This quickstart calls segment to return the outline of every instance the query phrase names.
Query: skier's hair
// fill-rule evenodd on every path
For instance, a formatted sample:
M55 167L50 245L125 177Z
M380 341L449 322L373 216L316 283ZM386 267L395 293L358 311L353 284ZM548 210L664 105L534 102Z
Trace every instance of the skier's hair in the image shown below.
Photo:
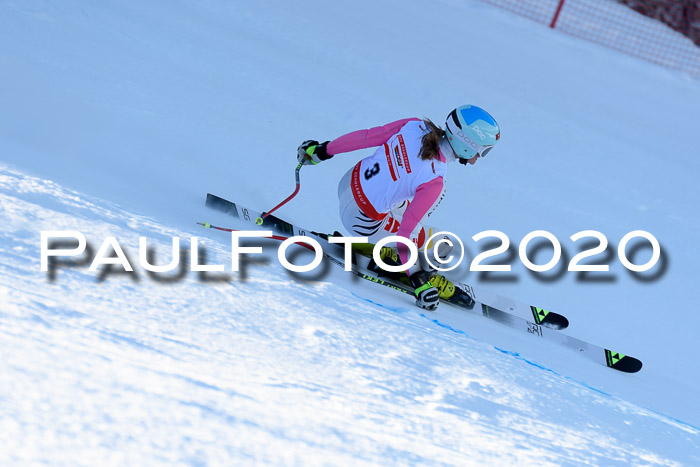
M430 119L426 118L423 120L429 131L422 136L421 143L421 148L418 156L423 160L437 159L439 156L439 141L445 134L445 130L434 124Z

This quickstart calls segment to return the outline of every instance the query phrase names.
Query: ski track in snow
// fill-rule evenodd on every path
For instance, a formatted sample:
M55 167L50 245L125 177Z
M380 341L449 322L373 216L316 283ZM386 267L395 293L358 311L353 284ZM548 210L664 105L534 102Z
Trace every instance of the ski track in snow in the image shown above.
M363 298L364 288L356 293L321 283L309 287L287 279L278 264L252 265L247 281L224 283L200 282L192 272L183 280L165 285L147 277L138 265L138 236L147 236L161 256L170 253L170 237L201 236L213 263L226 263L226 237L174 230L157 222L0 165L0 209L2 224L0 243L0 355L0 424L5 446L0 453L1 463L31 462L100 464L149 463L326 463L384 464L391 462L432 465L491 463L553 465L576 463L677 465L696 462L700 429L627 402L506 350L470 337L470 333L441 323L438 315L422 313L403 302L382 304ZM39 269L40 230L81 230L96 249L104 235L116 236L140 277L110 274L102 281L85 266L59 269L53 284Z

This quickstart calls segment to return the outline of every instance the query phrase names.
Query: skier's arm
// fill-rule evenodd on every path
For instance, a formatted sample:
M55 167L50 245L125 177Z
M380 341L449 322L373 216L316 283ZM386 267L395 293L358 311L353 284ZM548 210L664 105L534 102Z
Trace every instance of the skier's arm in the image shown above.
M405 124L411 121L421 120L417 118L410 118L400 120L381 126L368 129L355 131L339 137L327 144L326 149L328 155L334 155L340 153L349 152L361 149L379 146L388 141L390 137L397 133Z
M443 177L439 177L419 186L413 199L403 216L397 235L410 239L411 234L424 217L430 213L440 202L444 186L444 181ZM400 243L398 249L399 255L402 263L406 263L408 256L408 248Z

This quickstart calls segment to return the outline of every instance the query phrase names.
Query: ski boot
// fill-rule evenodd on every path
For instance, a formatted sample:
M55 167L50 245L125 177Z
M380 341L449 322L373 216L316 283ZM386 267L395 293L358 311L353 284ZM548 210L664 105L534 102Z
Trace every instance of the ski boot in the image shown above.
M394 278L398 278L405 273L394 273L386 271L376 264L373 258L373 250L375 245L370 243L361 243L359 244L353 244L352 247L353 252L358 253L370 259L370 261L367 267L370 271L380 276ZM388 247L381 247L379 256L384 263L390 266L397 266L401 264L399 256L395 249Z
M448 300L454 295L456 290L454 284L449 280L443 276L434 272L430 277L429 281L439 292L439 296L441 299Z

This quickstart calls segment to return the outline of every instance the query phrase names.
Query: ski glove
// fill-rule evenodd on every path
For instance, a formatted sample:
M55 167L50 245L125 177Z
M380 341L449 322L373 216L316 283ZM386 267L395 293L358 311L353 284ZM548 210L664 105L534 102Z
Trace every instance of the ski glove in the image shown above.
M414 292L416 296L416 305L424 309L432 311L436 310L439 304L439 291L433 286L429 280L429 273L426 271L422 271L411 274L410 279L411 283L414 288Z
M313 140L306 140L298 147L297 160L305 165L313 164L315 165L334 156L326 153L326 147L329 141L323 143Z

